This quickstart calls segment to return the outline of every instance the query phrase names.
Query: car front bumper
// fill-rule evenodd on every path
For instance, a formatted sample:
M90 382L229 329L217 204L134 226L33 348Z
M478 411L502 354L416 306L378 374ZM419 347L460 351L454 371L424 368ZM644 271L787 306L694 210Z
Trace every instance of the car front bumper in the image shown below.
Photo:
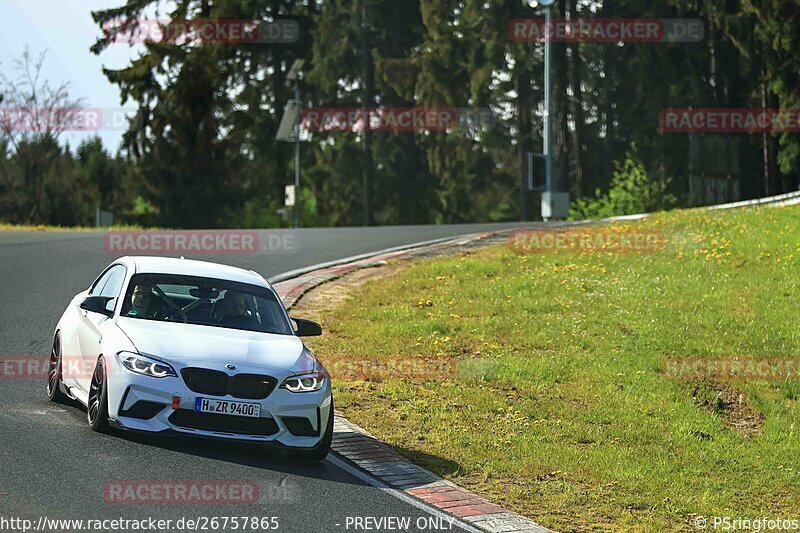
M236 398L229 395L219 396L197 393L189 389L177 368L178 377L155 378L134 373L114 363L110 370L108 393L110 419L114 425L124 430L152 433L164 433L190 435L209 438L267 443L279 447L309 449L318 445L326 432L332 405L332 398L329 379L323 388L314 392L294 393L276 386L266 398L261 400ZM195 412L195 401L198 397L259 404L261 409L260 418L252 418L224 415L205 415ZM242 372L256 372L256 369L242 369ZM173 399L177 397L177 410L173 406Z

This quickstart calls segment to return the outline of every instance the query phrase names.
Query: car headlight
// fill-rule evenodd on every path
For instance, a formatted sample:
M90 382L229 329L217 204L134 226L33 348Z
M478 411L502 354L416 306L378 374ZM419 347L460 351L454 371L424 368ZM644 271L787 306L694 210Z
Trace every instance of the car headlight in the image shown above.
M129 352L121 352L116 355L120 362L124 367L133 372L138 374L145 375L157 378L172 377L176 377L177 375L172 367L165 363L156 359Z
M328 375L322 372L314 372L312 373L286 378L280 387L295 393L310 392L317 391L324 387Z

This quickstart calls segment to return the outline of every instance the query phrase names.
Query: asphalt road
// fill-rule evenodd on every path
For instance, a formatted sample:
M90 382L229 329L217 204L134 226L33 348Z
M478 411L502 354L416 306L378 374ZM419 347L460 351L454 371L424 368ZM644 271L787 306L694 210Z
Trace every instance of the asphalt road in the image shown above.
M13 530L8 523L4 528L1 518L20 517L38 522L39 517L71 519L173 519L221 516L278 517L279 531L325 532L346 530L348 517L411 517L412 525L429 514L381 490L371 486L328 463L300 464L259 449L234 444L121 434L105 435L89 431L83 410L76 406L61 406L47 402L44 379L0 379L0 530ZM88 287L98 273L119 255L106 252L102 232L0 232L0 359L49 354L54 325L73 296ZM254 254L198 257L252 269L267 277L309 265L414 242L511 226L507 225L454 225L365 228L280 230L258 233L263 249ZM102 488L111 480L230 480L258 482L260 500L253 505L106 504Z

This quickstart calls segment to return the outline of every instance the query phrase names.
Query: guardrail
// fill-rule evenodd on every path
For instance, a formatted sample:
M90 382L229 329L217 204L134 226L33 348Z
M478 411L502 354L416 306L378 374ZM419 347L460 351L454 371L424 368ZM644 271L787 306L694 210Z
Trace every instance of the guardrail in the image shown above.
M800 191L796 191L779 195L751 200L742 201L725 204L721 204L703 207L706 209L725 209L761 205L776 206L800 204Z
M697 207L692 209L709 210L728 209L733 208L753 206L779 206L800 204L800 191L796 191L779 195L729 203ZM589 223L640 220L647 217L653 213L644 213L640 214L616 216L600 219L594 219L583 221L578 221L578 223Z

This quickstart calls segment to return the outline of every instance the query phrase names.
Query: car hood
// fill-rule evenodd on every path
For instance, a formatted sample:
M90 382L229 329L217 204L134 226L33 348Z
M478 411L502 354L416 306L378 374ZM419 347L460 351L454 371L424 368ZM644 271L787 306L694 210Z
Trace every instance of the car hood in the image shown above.
M313 357L304 348L302 341L294 335L283 335L255 332L226 328L120 317L117 322L118 327L126 334L140 353L187 365L194 365L206 363L234 363L243 366L256 366L293 373L302 373L313 367Z

